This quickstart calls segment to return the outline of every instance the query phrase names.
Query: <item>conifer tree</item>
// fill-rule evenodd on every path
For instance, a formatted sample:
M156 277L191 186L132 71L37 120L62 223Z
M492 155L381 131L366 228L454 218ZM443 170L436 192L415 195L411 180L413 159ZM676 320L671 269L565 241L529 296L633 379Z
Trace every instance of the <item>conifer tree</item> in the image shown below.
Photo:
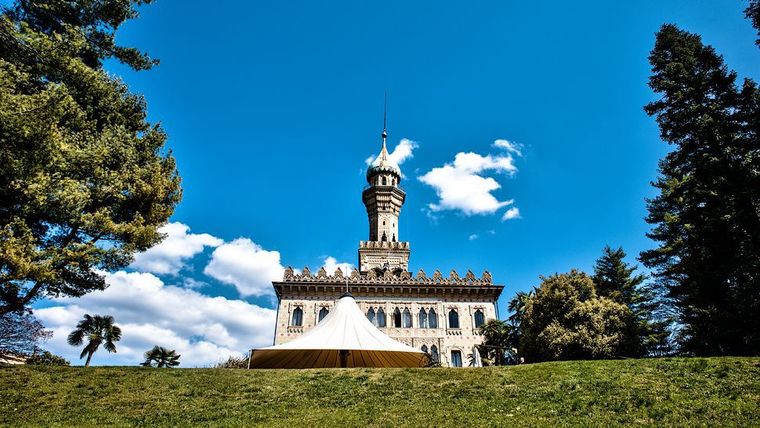
M760 214L760 96L756 83L747 78L737 87L735 72L729 70L712 47L704 45L700 37L668 23L657 33L655 46L649 58L652 68L650 87L662 97L647 105L646 112L657 119L663 140L674 149L660 161L660 177L653 183L660 195L648 201L647 221L654 226L648 235L658 246L641 254L640 260L653 271L656 286L666 291L678 311L682 351L698 355L760 354ZM757 1L752 3L746 14L757 18Z
M136 70L150 69L156 62L134 48L115 44L116 31L124 22L137 16L137 7L152 0L17 0L0 5L0 209L0 315L20 311L41 296L80 296L90 291L104 289L106 284L100 272L121 268L129 264L134 253L148 248L160 241L161 235L156 229L168 220L180 198L180 183L173 156L164 149L166 136L160 126L146 121L146 103L142 97L131 93L123 82L102 69L105 60L114 59Z

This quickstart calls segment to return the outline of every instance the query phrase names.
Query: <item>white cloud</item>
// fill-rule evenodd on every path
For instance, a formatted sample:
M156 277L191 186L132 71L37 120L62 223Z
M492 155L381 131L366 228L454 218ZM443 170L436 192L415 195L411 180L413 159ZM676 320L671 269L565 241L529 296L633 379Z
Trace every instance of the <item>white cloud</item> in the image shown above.
M502 221L508 221L506 220L516 219L520 218L520 213L519 208L515 207L512 207L506 211L502 217Z
M466 215L483 214L492 214L504 207L513 204L514 200L499 200L491 193L501 188L501 184L493 177L485 176L486 171L513 176L517 171L511 151L519 155L519 147L506 140L496 140L495 146L508 150L506 154L493 155L489 154L485 155L471 152L460 152L455 155L454 161L432 169L417 179L434 188L439 199L437 203L428 203L428 208L434 212L446 210L460 211Z
M471 241L475 240L479 238L479 235L477 234L473 234L469 235L468 239Z
M129 267L137 270L159 274L177 275L188 259L203 251L206 246L217 247L224 242L220 239L208 234L196 234L188 233L190 229L187 225L174 221L163 226L158 230L167 235L163 241L144 252L137 254L134 261Z
M116 344L117 353L112 355L101 349L94 355L93 364L137 364L143 361L143 353L155 345L163 346L176 350L181 356L181 367L205 366L224 360L231 355L239 355L255 347L271 344L276 310L263 308L240 300L206 296L195 291L165 284L154 274L120 271L105 275L109 287L102 291L96 291L79 298L62 298L53 300L54 306L35 310L35 314L54 334L46 346L50 351L62 355L74 363L79 361L80 346L76 348L66 344L66 337L85 313L115 316L116 323L123 331L122 340Z
M480 214L490 214L505 206L512 204L512 200L500 201L491 193L502 186L492 177L484 177L478 174L487 170L512 174L517 170L513 165L511 156L483 156L473 153L458 153L453 163L448 163L441 167L434 168L418 178L435 189L439 199L438 203L432 203L428 205L432 211L453 210L458 210L467 215Z
M352 264L345 262L338 262L335 258L331 256L324 257L323 265L328 275L333 275L335 271L339 266L344 275L350 274L353 268Z
M408 159L413 157L413 150L419 147L415 141L410 140L406 138L402 138L396 147L388 155L389 160L397 165L400 165ZM372 164L378 155L374 154L365 159L365 163L368 165Z
M510 153L514 153L516 155L520 157L522 156L522 145L514 142L509 141L505 139L498 139L494 141L494 147L500 148L505 150Z
M204 273L224 283L234 285L242 297L270 295L274 294L271 282L282 279L284 269L280 262L280 253L276 251L268 251L247 238L238 238L229 243L221 245L215 249L211 256L211 260L205 268Z

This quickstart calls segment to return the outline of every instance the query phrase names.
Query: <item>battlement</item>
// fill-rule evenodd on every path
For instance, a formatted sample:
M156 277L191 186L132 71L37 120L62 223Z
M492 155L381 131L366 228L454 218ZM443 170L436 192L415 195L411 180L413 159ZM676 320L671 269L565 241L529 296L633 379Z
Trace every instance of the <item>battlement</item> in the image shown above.
M378 241L360 241L359 249L399 249L410 250L410 242Z
M314 276L306 266L300 273L295 272L291 266L284 271L283 282L333 282L355 284L384 284L417 285L442 284L484 286L492 286L492 277L489 271L485 271L480 278L476 277L472 271L468 270L464 277L460 277L456 270L452 270L448 277L444 277L439 270L435 270L432 276L428 277L422 268L413 276L411 272L404 270L394 272L390 270L380 271L376 269L362 272L355 268L348 275L344 275L341 269L337 268L333 275L328 275L323 266Z

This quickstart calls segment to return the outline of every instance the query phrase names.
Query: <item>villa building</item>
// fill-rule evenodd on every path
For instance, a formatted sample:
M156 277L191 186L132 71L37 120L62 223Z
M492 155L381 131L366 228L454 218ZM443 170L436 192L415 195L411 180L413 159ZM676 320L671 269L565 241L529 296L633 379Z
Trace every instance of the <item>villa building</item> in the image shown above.
M367 170L367 185L362 194L369 221L369 240L359 242L358 267L351 272L343 272L338 268L331 276L322 268L314 275L307 267L298 273L288 266L281 281L272 282L279 301L274 344L286 343L314 327L328 314L337 298L346 291L352 293L363 312L372 323L395 340L424 351L445 366L459 367L469 365L468 354L475 354L475 364L480 364L474 347L483 341L477 329L488 320L498 318L496 303L504 286L493 284L491 274L486 270L479 279L470 270L462 277L453 269L446 278L438 269L430 277L421 269L414 274L409 270L410 244L400 239L399 232L399 218L406 194L400 186L401 170L389 157L386 145L387 134L383 129L381 153Z

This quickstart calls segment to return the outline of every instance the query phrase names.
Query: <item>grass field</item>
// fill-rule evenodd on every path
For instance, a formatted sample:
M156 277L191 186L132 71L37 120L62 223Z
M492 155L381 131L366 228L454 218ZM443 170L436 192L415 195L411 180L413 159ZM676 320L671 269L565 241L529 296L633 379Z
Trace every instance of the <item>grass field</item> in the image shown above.
M99 426L104 425L179 426L196 425L211 426L288 426L292 428L326 426L550 426L565 425L604 426L620 424L641 425L713 426L720 425L760 426L760 358L670 358L660 359L545 363L510 367L469 369L345 369L290 371L255 371L224 369L152 369L133 367L10 367L0 368L0 426Z

